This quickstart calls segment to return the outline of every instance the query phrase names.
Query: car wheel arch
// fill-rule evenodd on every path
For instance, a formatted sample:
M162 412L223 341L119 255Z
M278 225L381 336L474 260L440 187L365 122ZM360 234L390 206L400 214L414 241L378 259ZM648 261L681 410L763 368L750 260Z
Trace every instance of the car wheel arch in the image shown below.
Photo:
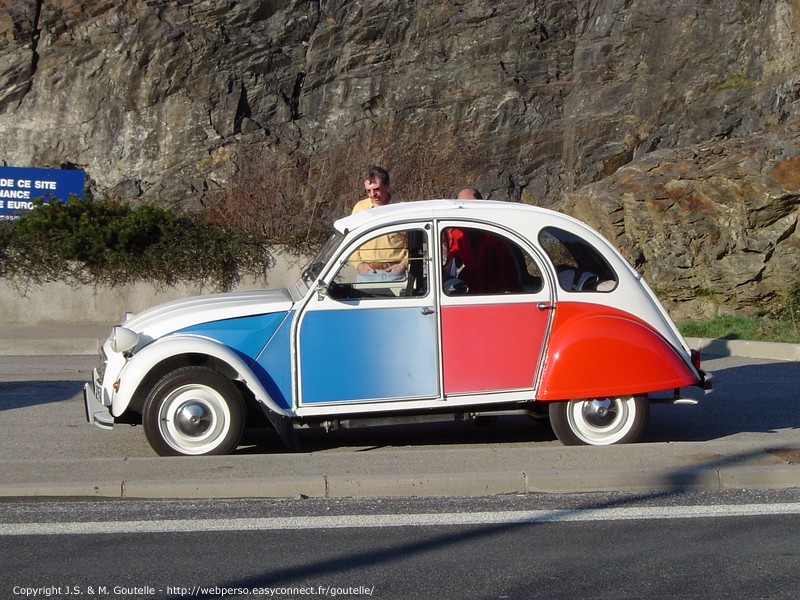
M121 372L121 387L115 398L112 414L119 415L126 413L129 409L141 411L147 396L154 385L164 376L171 371L188 366L207 366L221 373L234 382L240 382L265 410L288 416L286 410L279 407L244 360L230 348L213 340L192 336L171 336L157 341L136 353Z
M165 376L169 373L186 367L197 366L205 366L227 377L233 381L237 380L239 374L227 363L207 354L193 352L170 356L152 366L141 380L132 395L127 410L141 413L146 399L153 387Z

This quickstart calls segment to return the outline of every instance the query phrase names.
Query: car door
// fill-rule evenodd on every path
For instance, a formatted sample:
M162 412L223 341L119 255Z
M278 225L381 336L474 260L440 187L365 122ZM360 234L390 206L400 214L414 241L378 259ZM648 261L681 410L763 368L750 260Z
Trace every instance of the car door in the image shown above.
M298 378L298 397L300 406L321 405L326 403L411 400L440 397L438 346L438 324L429 275L432 224L419 224L412 226L384 227L360 238L343 252L335 270L325 278L326 287L307 303L299 320L296 333ZM405 275L397 281L359 281L355 257L363 247L379 248L381 239L388 239L395 243L404 237L408 247ZM387 265L374 263L378 267Z
M438 290L441 309L441 333L444 393L447 398L456 395L534 389L552 314L553 291L549 279L543 275L543 262L524 241L510 233L489 225L442 222L438 228L441 244L443 271L442 282Z

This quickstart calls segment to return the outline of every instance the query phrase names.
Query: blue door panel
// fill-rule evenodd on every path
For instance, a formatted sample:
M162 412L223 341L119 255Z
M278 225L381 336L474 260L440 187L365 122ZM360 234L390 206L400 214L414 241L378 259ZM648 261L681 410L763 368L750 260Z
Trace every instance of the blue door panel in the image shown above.
M419 397L433 397L438 395L438 371L435 315L423 314L419 306L390 308L386 307L349 310L324 310L307 312L300 326L299 355L303 403Z

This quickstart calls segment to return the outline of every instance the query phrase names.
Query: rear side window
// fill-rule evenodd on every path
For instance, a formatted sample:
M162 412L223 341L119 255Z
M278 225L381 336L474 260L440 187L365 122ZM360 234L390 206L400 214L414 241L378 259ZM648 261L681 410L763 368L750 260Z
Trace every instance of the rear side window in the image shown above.
M616 287L618 280L617 276L599 252L589 243L577 235L555 227L546 227L539 233L539 242L553 264L558 275L558 283L563 290L571 292L610 292Z

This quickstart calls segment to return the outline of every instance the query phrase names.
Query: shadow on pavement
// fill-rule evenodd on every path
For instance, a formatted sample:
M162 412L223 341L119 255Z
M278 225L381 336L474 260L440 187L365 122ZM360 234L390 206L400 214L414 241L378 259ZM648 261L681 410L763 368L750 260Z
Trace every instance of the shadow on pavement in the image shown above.
M78 381L54 380L43 380L41 381L30 381L0 382L0 412L8 410L37 406L70 400L83 389L85 383Z
M556 437L547 423L543 423L525 416L503 416L477 421L455 421L363 427L326 432L320 429L301 430L297 433L301 444L299 452L310 452L330 450L336 448L356 448L361 452L382 448L392 448L421 446L485 444L490 445L556 441ZM250 454L291 452L282 443L274 432L254 429L246 431L241 444L235 454Z
M714 371L714 392L708 396L699 398L699 405L692 406L652 405L650 423L642 441L654 442L665 441L707 441L742 433L772 433L781 430L800 428L800 362L787 361L734 366Z

